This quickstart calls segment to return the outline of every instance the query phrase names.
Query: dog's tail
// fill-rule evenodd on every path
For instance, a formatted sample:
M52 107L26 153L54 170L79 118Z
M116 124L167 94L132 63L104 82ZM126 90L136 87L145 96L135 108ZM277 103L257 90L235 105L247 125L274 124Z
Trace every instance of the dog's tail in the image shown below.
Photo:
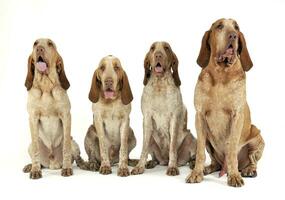
M138 164L139 160L140 159L128 159L128 165L132 167L134 167Z
M84 161L80 155L79 155L74 159L76 163L76 164L79 168L84 170L88 170L89 168L88 162Z

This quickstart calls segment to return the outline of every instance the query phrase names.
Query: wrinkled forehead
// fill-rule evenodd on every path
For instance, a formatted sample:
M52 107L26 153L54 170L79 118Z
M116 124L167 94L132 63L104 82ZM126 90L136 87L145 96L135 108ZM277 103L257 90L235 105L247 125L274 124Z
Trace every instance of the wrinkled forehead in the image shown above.
M211 29L215 29L218 25L222 25L226 27L233 27L237 25L238 25L236 21L232 19L220 19L218 20L212 24Z
M33 46L35 47L37 46L41 46L48 47L46 46L53 47L56 49L56 45L55 44L51 39L47 38L40 38L35 41Z
M170 47L170 46L167 42L161 41L157 42L154 42L152 46L156 48L154 49L164 49L166 47Z
M100 61L100 66L110 67L114 67L115 66L120 67L121 65L121 64L118 58L114 56L110 55L105 57Z

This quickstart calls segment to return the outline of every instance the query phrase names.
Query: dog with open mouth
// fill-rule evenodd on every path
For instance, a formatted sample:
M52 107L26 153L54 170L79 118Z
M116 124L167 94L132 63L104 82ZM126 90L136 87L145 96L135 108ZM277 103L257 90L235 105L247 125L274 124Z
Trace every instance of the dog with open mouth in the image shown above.
M30 173L30 178L37 179L42 177L41 168L44 167L51 169L57 169L62 168L61 176L69 176L73 174L72 168L72 164L75 159L78 166L83 169L87 166L80 156L80 152L79 147L75 141L71 138L71 125L70 102L66 91L70 85L65 73L62 57L58 53L55 43L49 39L37 39L34 43L32 52L28 60L28 72L26 78L25 85L28 91L28 100L27 107L29 115L29 120L32 142L29 148L29 153L32 160L32 163L25 166L23 170L26 173Z
M159 164L162 165L169 165L166 174L170 176L174 176L179 174L178 166L181 166L189 163L192 168L195 161L196 144L196 140L187 128L187 112L186 108L183 104L180 88L181 83L178 72L178 59L167 42L156 42L151 45L149 52L145 55L144 66L145 73L144 80L144 88L141 101L141 105L143 116L143 146L140 160L136 167L131 172L133 175L142 174L145 168L152 168ZM153 159L147 162L148 153Z
M85 149L89 158L88 169L92 171L97 171L99 168L99 173L106 175L112 172L111 166L119 162L118 167L117 175L122 177L129 176L129 172L128 165L134 166L137 162L137 161L129 159L129 154L136 145L136 139L133 131L129 124L130 122L129 116L131 111L131 103L133 97L126 72L123 69L120 60L114 56L110 55L103 58L100 62L98 67L95 71L93 77L91 87L89 94L89 99L92 103L93 119L93 123L88 130L85 139Z
M203 181L203 176L220 170L220 176L227 174L227 182L229 186L240 187L245 184L242 177L255 177L257 174L257 163L260 159L262 155L264 147L264 142L259 129L251 123L250 112L246 97L246 76L245 72L249 71L253 65L248 52L244 36L235 20L229 19L221 19L213 23L209 31L204 34L200 51L197 61L198 65L202 68L195 90L194 105L195 103L196 115L197 147L196 161L194 170L189 175L186 180L187 183L197 183ZM204 167L205 157L205 149L207 149L211 159L211 165Z

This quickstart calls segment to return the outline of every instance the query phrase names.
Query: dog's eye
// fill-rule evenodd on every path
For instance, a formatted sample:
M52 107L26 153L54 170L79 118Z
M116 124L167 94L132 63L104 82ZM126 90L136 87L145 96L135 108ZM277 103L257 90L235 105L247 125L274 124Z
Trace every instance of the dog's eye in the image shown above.
M48 45L49 47L53 47L53 43L50 41L48 41Z
M222 24L220 24L216 27L221 30L224 28L224 25Z
M165 46L164 49L167 51L169 51L170 47L169 49L169 46Z
M35 41L33 45L34 46L36 46L38 43L38 41Z
M236 25L233 27L237 30L239 30L239 26L237 25Z
M115 71L118 71L119 70L119 66L115 65L114 68Z
M105 70L105 66L103 65L101 65L100 68L100 70L104 71Z
M155 47L153 46L155 45L151 46L150 50L153 51L154 51Z

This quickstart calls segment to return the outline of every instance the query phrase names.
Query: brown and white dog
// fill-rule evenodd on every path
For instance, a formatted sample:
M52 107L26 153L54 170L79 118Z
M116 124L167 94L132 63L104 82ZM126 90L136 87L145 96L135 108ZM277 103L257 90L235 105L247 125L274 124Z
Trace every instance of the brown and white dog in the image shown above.
M189 162L194 163L196 147L196 140L187 128L187 111L183 103L179 86L181 84L178 72L178 59L168 43L164 42L156 42L151 45L150 51L146 55L144 63L145 72L144 83L145 86L143 92L141 103L143 118L143 130L144 132L143 147L139 163L137 165L132 171L132 175L140 174L144 172L145 167L151 168L158 164L163 165L168 165L167 175L174 176L179 174L178 166L184 165ZM147 163L146 163L148 154L152 155L152 161Z
M57 169L62 168L61 176L68 176L72 175L72 163L74 159L80 168L86 168L84 161L81 159L80 154L79 147L71 137L71 125L70 102L66 91L70 85L64 70L63 60L57 51L55 44L51 39L37 39L34 43L32 52L28 60L28 71L25 83L25 85L28 91L28 100L27 107L29 115L29 120L32 142L29 148L29 153L32 160L32 164L29 164L24 167L23 171L27 173L30 172L30 178L37 179L42 177L41 167L46 167L52 169Z
M236 21L229 19L220 19L211 26L210 30L206 32L203 38L200 53L197 62L202 68L195 90L196 125L197 135L197 151L195 168L187 178L185 182L194 183L202 182L204 175L220 170L220 176L227 172L228 178L228 185L238 187L244 185L242 177L256 177L257 162L261 158L264 147L264 142L258 129L251 123L250 112L246 97L246 77L245 72L249 70L253 65L249 55L244 37ZM211 158L211 164L204 169L205 155L205 147Z
M129 117L131 110L131 103L133 97L126 72L124 71L118 58L110 55L105 57L100 61L99 66L94 73L90 91L89 98L92 103L93 119L93 123L89 128L85 140L85 149L89 158L89 170L97 171L100 163L99 173L104 174L111 174L111 165L119 162L118 176L129 176L128 164L130 151L136 146L136 139L130 125L130 121Z

